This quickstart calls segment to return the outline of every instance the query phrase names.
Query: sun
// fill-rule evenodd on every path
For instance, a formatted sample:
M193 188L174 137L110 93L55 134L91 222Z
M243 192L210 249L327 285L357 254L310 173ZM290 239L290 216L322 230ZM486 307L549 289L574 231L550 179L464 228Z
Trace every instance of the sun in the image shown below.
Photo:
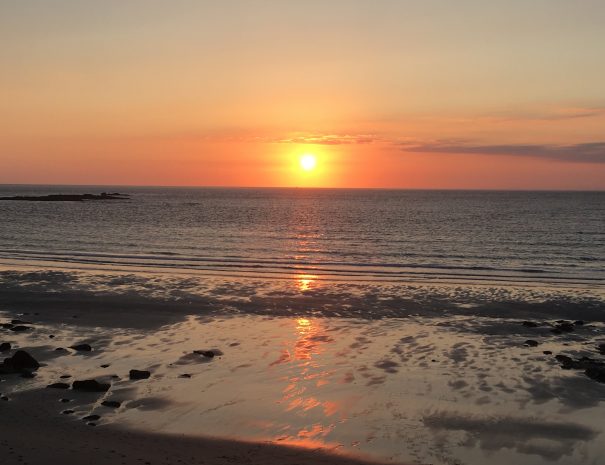
M314 169L315 168L317 163L316 156L312 154L305 154L300 157L300 158L299 162L302 169L306 171L310 171Z

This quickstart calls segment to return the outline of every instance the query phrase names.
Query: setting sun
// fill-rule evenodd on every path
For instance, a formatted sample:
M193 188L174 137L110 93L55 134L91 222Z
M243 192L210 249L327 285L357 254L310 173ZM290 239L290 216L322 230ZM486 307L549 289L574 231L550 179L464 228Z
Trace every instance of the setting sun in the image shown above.
M309 171L313 170L316 166L317 161L315 155L311 154L306 154L300 157L300 165L304 171Z

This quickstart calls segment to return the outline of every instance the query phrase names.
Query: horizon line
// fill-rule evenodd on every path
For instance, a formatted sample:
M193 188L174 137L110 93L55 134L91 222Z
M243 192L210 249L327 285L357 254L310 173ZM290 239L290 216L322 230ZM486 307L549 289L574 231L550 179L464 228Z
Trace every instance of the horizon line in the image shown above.
M175 189L177 188L190 189L290 189L294 190L301 189L330 190L377 190L420 191L467 191L490 192L605 192L605 189L576 189L554 188L460 188L433 187L419 188L395 187L340 187L318 186L240 186L218 185L164 185L142 184L69 184L47 183L0 183L0 187L11 186L29 186L52 187L114 187L137 188L168 188Z

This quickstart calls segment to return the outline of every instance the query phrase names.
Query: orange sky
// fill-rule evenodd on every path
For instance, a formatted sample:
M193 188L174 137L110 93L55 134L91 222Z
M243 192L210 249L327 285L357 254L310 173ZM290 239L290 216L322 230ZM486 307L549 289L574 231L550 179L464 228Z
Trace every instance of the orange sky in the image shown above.
M587 0L581 7L564 1L509 2L316 1L297 2L228 0L224 2L76 1L61 0L53 3L24 1L0 5L0 183L372 187L430 188L605 189L605 29L605 3ZM305 174L296 161L303 153L316 154L317 169Z

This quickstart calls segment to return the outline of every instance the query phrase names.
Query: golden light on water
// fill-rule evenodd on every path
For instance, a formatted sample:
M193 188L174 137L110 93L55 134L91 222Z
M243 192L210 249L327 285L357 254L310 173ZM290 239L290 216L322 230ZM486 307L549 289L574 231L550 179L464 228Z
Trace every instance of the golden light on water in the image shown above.
M297 286L300 291L307 291L311 289L316 281L317 277L316 275L304 274L297 276Z

